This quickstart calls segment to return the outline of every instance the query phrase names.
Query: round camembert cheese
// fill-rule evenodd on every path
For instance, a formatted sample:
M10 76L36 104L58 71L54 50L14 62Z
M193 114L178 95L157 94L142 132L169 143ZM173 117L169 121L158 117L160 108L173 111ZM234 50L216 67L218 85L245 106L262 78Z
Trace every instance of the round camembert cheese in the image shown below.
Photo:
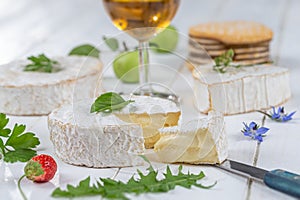
M121 167L141 165L145 162L138 155L144 154L145 147L153 146L160 137L158 129L167 126L177 125L181 112L174 102L162 99L143 96L124 96L125 101L130 99L135 101L129 104L121 110L109 114L97 113L90 113L90 109L94 100L90 99L71 104L65 105L60 108L53 111L48 118L48 125L50 132L50 138L54 146L55 151L58 157L67 163L77 165L81 165L91 167Z
M102 69L102 65L99 59L89 57L70 56L66 57L55 57L50 59L58 61L59 70L55 72L49 73L24 71L25 66L30 62L27 60L19 60L0 66L0 112L15 115L45 115L50 113L53 109L57 108L63 104L73 102L73 97L76 99L91 98L95 94L97 95L101 89L98 79Z

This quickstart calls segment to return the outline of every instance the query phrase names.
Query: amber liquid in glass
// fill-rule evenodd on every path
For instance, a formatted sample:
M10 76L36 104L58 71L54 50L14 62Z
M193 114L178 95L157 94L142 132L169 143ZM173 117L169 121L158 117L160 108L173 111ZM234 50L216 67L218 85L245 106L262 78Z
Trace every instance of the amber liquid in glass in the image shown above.
M180 2L180 0L103 0L104 5L115 26L119 29L125 31L133 37L140 41L146 41L153 37L157 33L161 30L169 25L176 12Z

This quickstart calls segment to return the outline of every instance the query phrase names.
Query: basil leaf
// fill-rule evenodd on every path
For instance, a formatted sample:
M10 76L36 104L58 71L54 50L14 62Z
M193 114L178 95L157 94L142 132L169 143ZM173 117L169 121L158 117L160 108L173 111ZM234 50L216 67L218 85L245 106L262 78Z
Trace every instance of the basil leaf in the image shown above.
M85 45L81 45L74 48L70 51L68 55L70 55L87 56L98 58L99 58L100 50L99 50L95 47L89 44L83 44Z
M109 93L105 93L99 96L92 105L91 108L90 112L92 113L97 112L111 113L111 112L116 110L120 110L130 103L135 101L130 100L126 101L118 94L113 92L107 92Z

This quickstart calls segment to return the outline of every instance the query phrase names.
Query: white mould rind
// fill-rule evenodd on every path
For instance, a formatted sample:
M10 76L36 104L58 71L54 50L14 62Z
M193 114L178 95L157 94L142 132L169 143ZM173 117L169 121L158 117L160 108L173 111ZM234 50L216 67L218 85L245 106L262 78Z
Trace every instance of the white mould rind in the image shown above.
M91 97L100 93L102 89L100 85L99 78L102 68L102 64L98 59L86 57L72 56L68 57L54 57L53 59L59 62L60 71L52 73L28 72L24 72L23 70L28 61L24 60L16 61L0 66L0 112L15 115L46 115L63 104L72 102L74 97L75 100Z
M48 117L48 125L50 133L50 138L53 144L56 155L65 162L70 164L97 168L110 167L120 167L135 166L144 164L143 159L138 156L144 153L144 140L141 126L137 124L130 124L122 121L112 114L107 116L99 114L93 114L89 113L90 105L86 100L79 103L74 106L70 105L65 105L51 113Z
M216 110L228 115L250 112L252 111L266 109L283 104L291 97L291 93L289 79L289 69L276 66L259 65L230 70L223 74L213 71L211 65L207 65L193 71L194 80L195 104L196 108L203 113L207 113L211 110Z

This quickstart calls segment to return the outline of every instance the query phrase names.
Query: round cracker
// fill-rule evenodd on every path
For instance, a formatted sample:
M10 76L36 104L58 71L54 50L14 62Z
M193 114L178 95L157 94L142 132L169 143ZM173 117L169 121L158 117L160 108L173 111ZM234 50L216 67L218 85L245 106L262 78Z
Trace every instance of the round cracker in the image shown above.
M246 54L235 54L234 56L234 60L238 60L253 59L260 58L269 57L269 51L265 51L267 52L252 53Z
M255 59L245 60L237 61L234 63L238 64L243 65L249 65L260 64L270 62L270 58L269 57L266 57L262 58Z
M205 38L213 40L217 40L226 44L249 44L272 40L273 34L272 30L262 24L256 22L244 21L231 21L227 22L216 22L201 24L193 26L189 29L189 36L194 37Z
M261 52L269 51L269 46L260 46L256 47L252 47L238 48L232 48L236 54L250 53L254 53Z

